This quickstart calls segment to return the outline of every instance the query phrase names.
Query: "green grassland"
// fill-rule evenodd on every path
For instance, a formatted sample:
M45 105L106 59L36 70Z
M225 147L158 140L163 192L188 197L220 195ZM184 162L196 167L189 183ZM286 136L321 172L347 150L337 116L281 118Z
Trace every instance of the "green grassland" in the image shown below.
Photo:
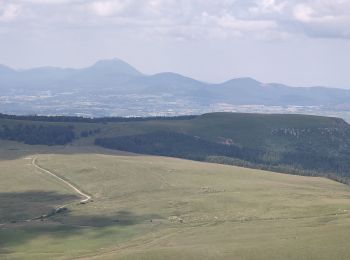
M349 259L350 251L348 244L350 237L350 187L324 178L295 176L229 166L162 157L139 155L112 151L88 145L89 137L64 147L29 146L13 142L1 142L0 151L0 205L0 259L183 259L319 259ZM66 179L93 197L93 201L84 205L79 204L78 196L63 184L35 168L30 162L35 155L40 166ZM21 220L43 215L55 207L69 203L67 211L41 221L21 222ZM126 129L136 123L108 124L103 135L115 128ZM167 127L170 122L156 122ZM143 123L145 130L152 122Z

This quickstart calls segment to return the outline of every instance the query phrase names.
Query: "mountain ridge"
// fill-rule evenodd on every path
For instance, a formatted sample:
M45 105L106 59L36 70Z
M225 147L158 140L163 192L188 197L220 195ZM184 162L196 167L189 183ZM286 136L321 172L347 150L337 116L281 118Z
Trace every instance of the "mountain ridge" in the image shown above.
M159 72L152 74L145 74L141 72L133 66L121 59L117 58L113 58L111 59L105 59L99 60L88 66L83 67L79 68L68 67L50 66L42 66L24 69L15 69L11 67L4 64L0 64L0 70L10 70L14 72L21 73L36 71L54 70L69 71L82 71L97 68L102 69L100 68L109 69L117 65L124 66L121 70L116 72L122 73L122 69L123 70L128 68L134 72L126 74L132 74L140 76L148 76L148 77L164 75L177 76L206 84L213 85L219 85L228 84L232 82L236 83L241 82L252 84L260 84L263 86L280 86L305 89L310 88L336 89L339 90L350 90L345 88L324 86L307 86L309 87L292 86L282 83L274 82L264 83L251 77L241 77L233 78L216 83L209 82L194 78L174 72L168 71Z
M204 113L210 111L220 111L226 106L277 106L286 107L290 106L319 107L331 110L335 108L350 108L350 90L344 89L321 87L291 87L283 84L273 83L263 83L252 78L246 77L231 79L221 83L210 83L201 81L172 72L163 72L150 75L144 74L123 60L115 59L101 60L88 67L77 69L50 67L43 67L25 70L13 70L4 66L0 68L0 89L6 98L6 103L0 103L0 108L3 112L12 113L37 113L49 109L48 114L57 114L56 104L60 105L64 114L74 115L81 114L87 114L91 116L135 115L157 115L160 110L166 113L170 111L173 115L187 113ZM50 93L50 99L41 97L43 92ZM88 105L95 104L99 107L94 108ZM128 115L127 111L135 111ZM19 95L24 97L18 100ZM141 111L150 111L145 114ZM76 108L71 108L74 103Z

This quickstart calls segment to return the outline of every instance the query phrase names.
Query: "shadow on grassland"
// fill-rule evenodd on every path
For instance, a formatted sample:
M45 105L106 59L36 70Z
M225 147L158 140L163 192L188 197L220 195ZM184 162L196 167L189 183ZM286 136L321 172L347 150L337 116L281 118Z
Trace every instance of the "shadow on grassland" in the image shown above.
M23 192L19 193L15 192L4 193L0 193L0 223L9 222L17 222L37 217L52 211L57 207L71 202L78 201L79 197L75 195L64 194L60 194L55 192L33 191Z
M37 220L26 222L14 221L30 217L40 216L48 213L54 209L53 205L59 205L78 200L76 196L58 194L53 192L26 192L22 193L0 193L0 218L8 223L0 224L0 256L15 252L15 247L24 245L37 238L44 237L50 237L58 239L67 239L77 235L84 235L87 230L94 230L94 235L96 238L105 236L107 232L112 232L105 229L107 227L119 227L123 229L139 224L145 223L149 223L154 219L162 219L158 214L150 214L138 215L126 210L113 212L108 215L80 215L68 209L43 220ZM83 207L86 205L79 205Z

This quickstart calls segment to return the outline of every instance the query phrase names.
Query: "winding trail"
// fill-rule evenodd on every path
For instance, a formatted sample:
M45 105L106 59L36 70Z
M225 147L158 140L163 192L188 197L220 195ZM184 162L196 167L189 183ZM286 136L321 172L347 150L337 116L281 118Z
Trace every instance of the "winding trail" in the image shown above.
M82 204L86 203L91 200L92 197L82 191L73 184L66 180L65 180L57 175L48 170L43 168L36 163L37 159L37 157L33 157L31 164L36 168L41 171L46 173L50 175L58 180L63 183L70 188L75 192L79 194L79 195L84 198L79 202ZM60 208L62 208L66 206L67 205L59 207Z
M37 164L37 157L34 156L31 161L31 165L40 171L45 173L53 177L61 182L65 185L67 186L80 196L83 198L78 202L81 204L85 204L91 201L92 201L92 196L89 195L80 190L80 189L73 184L66 180L65 180L52 172L48 170L43 168ZM74 202L70 202L70 203L56 207L53 211L47 214L36 217L30 219L20 220L16 220L15 223L20 222L30 222L35 221L41 219L47 218L53 215L54 214L58 213L62 210L65 210L67 206L71 205ZM0 228L5 227L11 222L7 222L9 223L0 223Z

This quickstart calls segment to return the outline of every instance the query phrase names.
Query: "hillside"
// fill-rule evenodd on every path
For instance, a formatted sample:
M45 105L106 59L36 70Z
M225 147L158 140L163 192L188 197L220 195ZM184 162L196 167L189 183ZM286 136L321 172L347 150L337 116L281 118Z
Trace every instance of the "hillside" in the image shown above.
M213 259L287 260L314 259L326 260L331 259L347 260L349 255L349 187L326 179L286 175L257 170L169 158L117 153L95 147L76 145L64 147L32 146L1 140L0 153L0 163L2 178L0 185L0 258L33 260L50 259ZM31 164L32 158L37 158L37 163L42 167L62 177L93 197L93 201L86 204L79 204L80 198L74 191ZM67 205L66 210L47 219L22 222L22 220L44 215L59 205Z
M348 184L350 177L350 126L342 119L326 117L299 115L277 115L226 113L212 113L198 116L171 118L116 118L90 119L63 117L9 117L3 116L0 123L0 138L23 142L29 144L41 144L52 145L73 143L77 145L94 144L107 148L145 154L169 156L202 161L214 162L302 175L325 176Z
M206 161L217 162L271 170L296 174L324 176L347 182L350 175L348 157L350 150L350 127L343 119L300 115L272 115L225 113L214 113L199 116L189 120L168 122L147 122L124 124L120 125L115 131L109 131L105 137L97 137L96 144L109 148L141 153L170 156Z
M295 109L310 111L320 114L333 111L346 111L349 106L350 90L320 87L301 88L288 86L281 84L266 84L250 78L238 78L215 84L204 82L170 72L148 75L142 73L122 60L112 59L97 62L89 67L77 69L50 67L44 67L25 70L14 70L4 66L0 66L0 88L2 95L0 99L0 110L9 113L22 114L26 113L50 115L54 114L99 116L108 115L128 116L135 115L143 116L158 115L198 114L214 110L219 111L227 109L235 110L241 106L266 106L278 111L287 111L286 107L291 106Z

